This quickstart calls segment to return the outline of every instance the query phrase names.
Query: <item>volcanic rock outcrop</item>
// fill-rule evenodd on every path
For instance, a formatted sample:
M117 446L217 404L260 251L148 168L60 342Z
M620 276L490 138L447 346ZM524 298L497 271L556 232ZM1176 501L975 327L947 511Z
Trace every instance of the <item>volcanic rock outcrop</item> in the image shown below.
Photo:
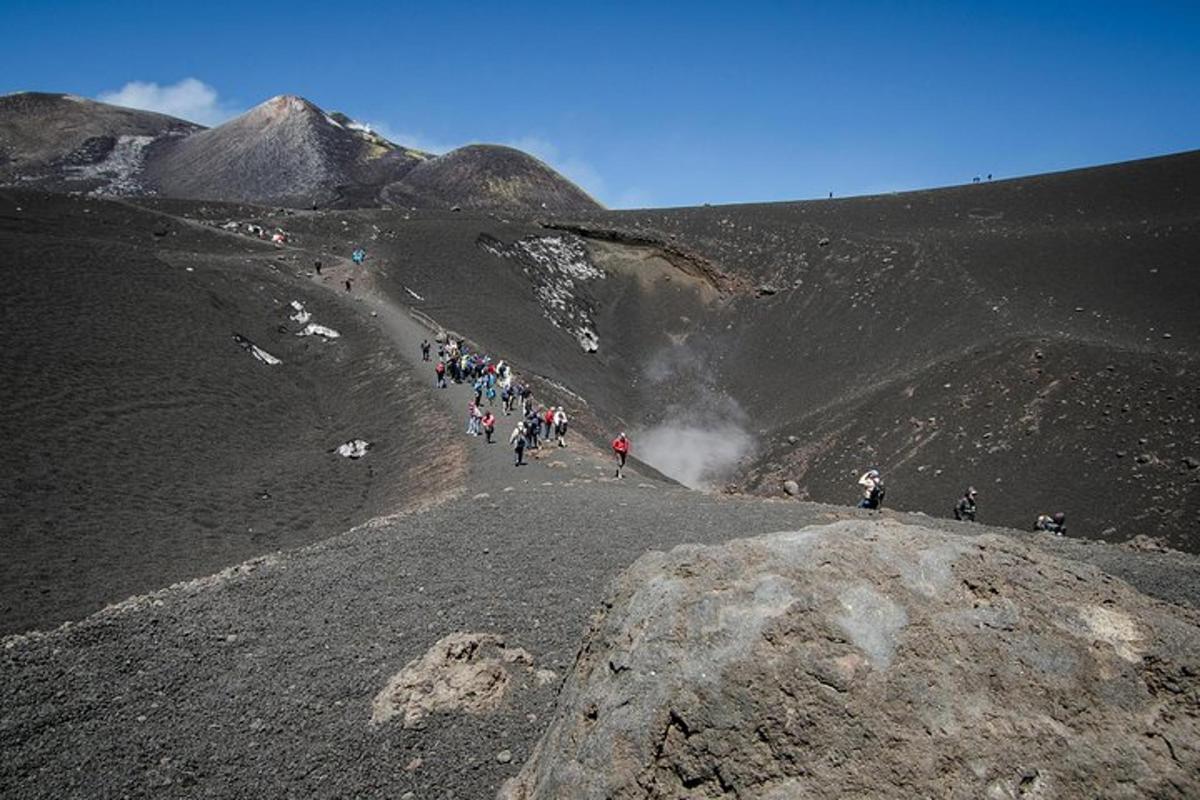
M623 576L591 627L546 733L522 771L500 794L511 800L534 798L1133 797L1193 797L1200 793L1200 620L1190 611L1154 601L1090 566L1064 561L1003 536L963 537L899 523L845 521L707 547L687 545L641 557Z

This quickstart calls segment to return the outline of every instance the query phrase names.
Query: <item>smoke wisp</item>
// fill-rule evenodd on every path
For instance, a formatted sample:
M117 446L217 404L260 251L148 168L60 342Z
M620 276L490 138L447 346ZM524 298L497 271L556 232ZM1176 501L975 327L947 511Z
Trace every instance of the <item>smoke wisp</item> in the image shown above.
M735 400L718 389L716 377L706 366L714 363L694 346L677 345L662 350L649 360L643 373L656 397L661 398L665 411L652 423L634 431L636 454L638 458L688 487L703 490L711 489L733 474L739 462L755 450L755 439L747 427L747 416Z

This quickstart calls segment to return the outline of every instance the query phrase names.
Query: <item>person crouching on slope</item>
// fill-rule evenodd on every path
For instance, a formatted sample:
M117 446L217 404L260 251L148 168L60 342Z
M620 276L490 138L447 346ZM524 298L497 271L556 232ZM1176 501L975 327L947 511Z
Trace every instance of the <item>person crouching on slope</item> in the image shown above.
M976 507L976 497L977 493L975 487L969 487L954 508L954 516L956 520L976 522L977 505Z
M877 469L870 469L859 478L858 484L863 487L863 495L858 504L858 508L869 509L878 509L881 505L884 493L883 482L880 473Z
M615 477L622 478L622 471L625 466L630 448L630 442L623 431L612 441L611 446L616 458L617 465Z

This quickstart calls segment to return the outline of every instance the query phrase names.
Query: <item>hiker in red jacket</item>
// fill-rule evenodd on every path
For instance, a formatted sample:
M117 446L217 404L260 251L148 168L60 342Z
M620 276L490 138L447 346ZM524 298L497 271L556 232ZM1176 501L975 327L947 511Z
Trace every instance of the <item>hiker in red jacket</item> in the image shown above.
M630 442L623 431L612 442L611 446L617 460L616 478L622 478L622 470L625 465L630 448Z
M548 406L542 414L543 432L543 439L549 441L552 435L555 410L553 406Z

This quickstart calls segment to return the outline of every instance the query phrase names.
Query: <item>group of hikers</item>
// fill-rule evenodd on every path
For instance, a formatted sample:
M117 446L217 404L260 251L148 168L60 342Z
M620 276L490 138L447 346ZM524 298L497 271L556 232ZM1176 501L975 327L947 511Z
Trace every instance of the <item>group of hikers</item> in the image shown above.
M486 444L494 444L497 419L495 409L497 400L504 416L518 416L507 442L512 447L515 467L525 466L525 453L530 450L537 450L552 440L561 448L567 447L568 416L562 406L540 405L533 400L532 388L516 379L510 366L505 360L494 360L486 354L471 352L465 340L439 336L434 367L437 388L446 389L448 380L472 387L475 396L468 402L466 435L485 436ZM862 492L857 508L872 510L881 508L887 492L880 470L871 467L857 480ZM977 517L977 490L969 485L952 509L955 520L975 522ZM609 445L616 464L615 477L621 478L631 449L630 440L622 431ZM1059 512L1052 515L1038 515L1034 529L1062 535L1066 532L1065 514ZM420 344L423 362L431 362L433 346L427 339Z
M856 507L864 509L879 509L882 505L886 492L880 470L873 468L868 470L859 478L858 483L863 492ZM969 485L954 507L953 513L955 520L975 522L977 515L977 489ZM1034 524L1034 530L1050 532L1059 535L1064 535L1066 530L1065 515L1062 511L1051 515L1038 515Z
M496 360L485 354L471 352L465 340L446 337L437 343L437 359L434 365L436 387L446 389L449 381L470 386L475 394L468 403L466 435L484 436L487 444L494 444L497 421L495 409L497 400L504 416L516 415L517 419L508 440L514 455L514 467L524 466L526 451L537 450L552 441L560 448L567 448L568 416L563 406L541 405L534 401L531 387L517 380L510 365L502 359ZM616 464L615 477L621 478L630 450L630 442L623 431L610 443ZM420 345L423 362L431 362L433 346L426 338Z

